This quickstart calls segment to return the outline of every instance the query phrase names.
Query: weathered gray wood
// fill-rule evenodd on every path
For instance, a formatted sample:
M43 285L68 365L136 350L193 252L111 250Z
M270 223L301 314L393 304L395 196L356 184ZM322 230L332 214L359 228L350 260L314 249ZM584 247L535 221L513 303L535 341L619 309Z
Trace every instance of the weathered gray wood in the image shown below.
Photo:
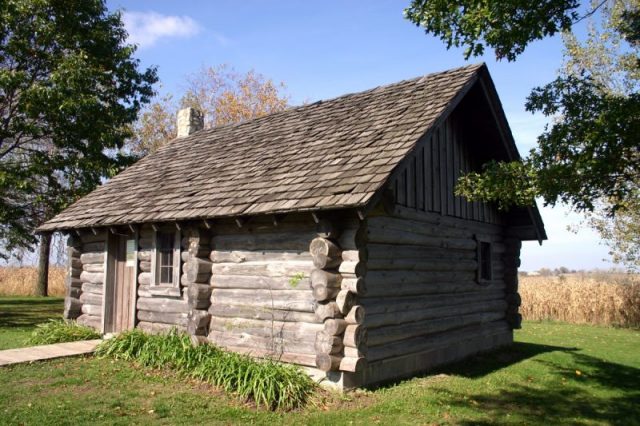
M345 273L354 274L359 277L364 277L367 273L367 263L365 262L343 261L345 262L340 263L338 270L341 273Z
M96 316L85 314L83 314L76 318L76 321L78 324L93 328L100 331L102 324L102 320L101 316Z
M151 261L152 251L150 250L139 250L138 253L138 260L141 262L149 262Z
M194 283L208 283L212 272L212 262L208 260L194 257L191 257L188 262L184 264L183 269L183 273L186 274L188 281Z
M324 323L324 332L329 335L334 335L334 336L342 334L348 324L346 320L342 319L329 318Z
M240 333L224 331L211 330L208 335L208 339L213 343L220 346L233 348L242 347L252 350L259 351L270 351L274 359L278 359L282 354L289 353L316 354L312 342L300 342L276 337L268 337L255 335L248 333Z
M104 264L85 264L82 266L82 270L88 272L99 273L103 273L104 271Z
M324 330L324 325L315 323L301 323L281 321L268 321L220 317L211 315L210 328L212 330L241 333L246 333L257 336L291 339L303 342L309 342L313 344L317 332Z
M247 347L226 345L218 345L224 346L227 350L260 358L273 359L278 361L311 367L315 367L315 354L306 353L282 352L274 353L272 349L264 350L251 347Z
M323 321L329 318L341 318L343 314L341 314L338 306L335 301L331 301L326 303L317 303L315 306L315 314L319 321Z
M79 298L80 302L93 305L102 305L103 297L101 294L92 293L86 292L87 293L82 293Z
M191 343L193 347L196 347L210 343L207 336L203 335L197 335L191 334L190 339Z
M66 297L64 303L64 310L63 314L64 318L69 319L77 318L80 315L82 307L82 303L79 299L71 297Z
M313 312L315 304L310 291L308 293L300 292L303 296L293 297L293 291L270 292L267 290L240 290L218 289L213 288L211 302L213 306L243 304L241 305L259 308L277 309L304 312ZM283 292L283 296L279 295Z
M149 261L142 261L140 262L139 263L139 270L142 272L151 272L151 262Z
M212 275L210 280L211 286L216 288L239 289L257 289L280 290L298 290L309 291L310 285L310 277L304 277L300 278L296 277L272 277L237 275Z
M151 273L149 272L141 272L138 276L138 284L141 285L150 285L151 283Z
M403 231L392 229L381 228L373 229L367 228L367 238L369 243L407 245L413 245L429 247L473 250L477 246L475 241L471 239L458 238L436 237L428 236L407 231Z
M96 254L103 253L105 248L105 244L104 241L93 241L95 242L84 243L82 249L83 253L86 253L95 252Z
M366 295L367 291L366 282L365 278L361 277L356 277L352 278L343 278L341 282L341 290L347 290L351 292L360 296Z
M146 333L155 334L164 334L168 333L173 330L182 331L186 331L186 327L182 325L171 324L161 323L156 323L145 321L141 321L135 326Z
M173 313L182 313L186 314L189 310L188 304L185 300L156 297L149 298L145 297L139 297L137 303L137 309L141 310L158 312Z
M226 263L212 263L212 273L215 275L242 275L272 277L292 277L301 274L307 277L312 267L312 263L305 261L290 261L281 263L263 262Z
M212 288L209 284L191 284L187 289L187 298L189 305L192 309L206 309L209 307Z
M83 271L82 269L74 268L69 268L68 271L68 276L74 277L75 278L79 278Z
M345 357L340 361L339 370L341 371L354 372L358 372L362 371L366 368L367 364L366 359L363 357L353 358L355 357Z
M341 287L328 287L321 285L317 285L312 287L312 292L313 296L316 301L323 302L329 300L334 299L339 292Z
M448 259L426 261L418 257L416 258L377 259L370 259L367 264L370 271L379 270L423 271L436 272L447 272L451 271L458 272L465 272L469 271L474 272L477 270L477 261L468 259Z
M103 264L104 262L105 257L104 256L104 252L84 252L80 257L82 264Z
M65 279L65 286L68 288L72 287L75 288L80 288L82 285L82 280L78 277L67 276Z
M427 335L465 327L480 324L496 321L505 317L505 312L481 312L473 314L452 316L447 316L439 318L407 323L399 325L369 329L368 334L367 346L371 347L381 345L414 337Z
M352 262L365 261L365 263L368 259L368 248L364 247L366 248L361 248L357 250L343 250L341 256L343 261L354 261Z
M68 266L69 264L71 268L80 269L82 269L83 265L83 264L79 258L77 257L70 257L68 261Z
M256 251L244 250L219 250L217 249L210 252L210 260L215 263L237 263L261 261L267 262L301 261L312 261L311 255L307 250L299 252L297 251L273 250L260 250Z
M65 293L65 297L67 297L79 299L82 293L82 289L75 287L67 287Z
M173 324L178 325L186 327L188 323L188 318L186 313L166 312L150 311L139 309L137 312L137 316L140 321L152 322L154 323Z
M504 312L508 306L505 300L495 300L493 301L488 301L482 304L474 303L437 307L407 311L400 311L396 312L392 315L388 314L373 314L367 313L364 322L368 328L373 328L383 326L401 324L411 322L438 318L447 316L464 315L481 312Z
M139 240L138 244L140 249L143 250L147 250L152 248L153 246L153 241L151 236L147 237L143 237L139 238Z
M337 371L340 365L340 360L341 362L342 357L333 355L325 354L316 354L316 361L315 363L318 368L323 371Z
M361 346L355 347L345 346L343 350L344 354L345 359L346 357L355 358L366 357L367 353L367 346L364 344L359 345Z
M102 295L103 293L104 288L102 284L86 283L82 283L82 292L97 294Z
M348 313L345 317L345 321L350 324L361 324L364 322L365 312L365 308L360 305L355 305L350 309Z
M83 271L80 275L80 280L83 282L91 283L96 284L102 284L104 281L104 273L95 273Z
M338 354L342 351L344 346L340 337L336 336L320 331L316 335L314 346L316 353L321 354Z
M336 297L336 303L342 315L348 314L351 309L354 305L356 301L355 295L347 290L341 290Z
M330 269L341 263L341 250L339 246L329 239L317 237L313 239L309 247L309 251L312 257L314 266L319 269Z
M336 225L335 221L331 220L327 218L321 218L318 222L316 226L316 232L319 237L335 239L339 237L341 233L340 227Z
M273 250L277 249L307 251L309 242L313 238L313 234L309 234L304 232L288 231L279 231L281 232L248 234L222 235L214 236L211 241L211 246L218 250Z
M419 296L414 295L403 297L390 297L372 298L366 300L367 312L371 315L375 314L388 313L434 308L459 304L473 303L482 304L486 301L504 299L504 290L494 290L490 288L484 288L476 285L475 291L437 295Z
M237 305L221 304L217 304L209 306L209 312L213 315L220 317L237 318L241 318L272 321L302 322L311 323L320 323L314 312L303 312L293 311L286 309L273 309L266 307L259 307L240 305L244 302L238 299Z
M367 329L364 325L358 324L349 324L346 328L344 334L343 342L345 346L357 347L367 342Z
M310 276L311 286L316 287L320 286L324 287L339 288L342 278L340 274L334 271L328 271L320 269L312 269Z
M91 315L96 316L102 316L102 305L82 304L81 310L83 314ZM80 303L79 300L78 303Z
M442 237L451 237L469 239L473 239L473 231L469 229L449 227L438 224L431 224L420 221L400 218L389 216L373 216L368 219L367 224L370 231L380 230L384 229L409 232L415 234L441 238Z

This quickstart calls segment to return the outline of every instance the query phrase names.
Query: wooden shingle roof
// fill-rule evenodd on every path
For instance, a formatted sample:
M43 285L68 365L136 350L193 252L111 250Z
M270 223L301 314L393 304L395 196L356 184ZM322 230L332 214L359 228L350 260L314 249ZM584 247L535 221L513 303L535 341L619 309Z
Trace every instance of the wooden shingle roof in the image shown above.
M472 65L295 108L246 122L199 131L189 136L173 140L155 153L140 160L41 226L40 231L149 222L160 222L192 219L357 207L366 205L387 180L391 172L412 149L420 138L466 88L475 82L484 65Z

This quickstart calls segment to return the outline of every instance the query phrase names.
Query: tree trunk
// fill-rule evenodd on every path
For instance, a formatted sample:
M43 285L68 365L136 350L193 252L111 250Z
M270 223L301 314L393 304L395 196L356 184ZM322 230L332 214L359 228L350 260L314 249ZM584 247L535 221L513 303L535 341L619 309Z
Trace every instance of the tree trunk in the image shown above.
M52 233L43 233L40 237L39 259L38 268L38 274L36 290L36 296L48 296L48 281L49 261L50 249L52 237Z

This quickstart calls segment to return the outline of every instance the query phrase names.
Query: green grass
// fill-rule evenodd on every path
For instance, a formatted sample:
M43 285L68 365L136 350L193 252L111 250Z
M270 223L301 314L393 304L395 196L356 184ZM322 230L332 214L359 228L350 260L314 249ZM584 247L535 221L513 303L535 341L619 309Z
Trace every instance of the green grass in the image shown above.
M103 336L92 328L78 324L74 321L62 319L51 319L46 322L37 325L26 343L34 346L86 340L99 339Z
M325 392L318 393L305 408L290 412L273 412L255 407L202 382L181 378L167 371L136 367L132 362L103 358L72 358L0 369L0 424L149 424L230 424L245 423L268 424L485 424L616 424L627 425L640 424L640 331L553 323L528 323L516 334L517 342L513 347L495 353L483 355L423 377L389 385L373 391L360 391L343 396Z
M57 319L62 318L63 306L63 298L23 297L0 297L0 350L20 347L29 346L28 340L37 325L52 319Z

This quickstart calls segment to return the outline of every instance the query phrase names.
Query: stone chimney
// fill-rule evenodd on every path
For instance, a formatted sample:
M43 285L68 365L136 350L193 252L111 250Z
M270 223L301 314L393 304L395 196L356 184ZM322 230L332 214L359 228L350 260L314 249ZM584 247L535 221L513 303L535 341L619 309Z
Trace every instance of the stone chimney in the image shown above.
M182 109L178 112L177 117L177 137L179 138L187 136L195 132L204 128L204 114L200 111L196 109L190 107L188 108Z

